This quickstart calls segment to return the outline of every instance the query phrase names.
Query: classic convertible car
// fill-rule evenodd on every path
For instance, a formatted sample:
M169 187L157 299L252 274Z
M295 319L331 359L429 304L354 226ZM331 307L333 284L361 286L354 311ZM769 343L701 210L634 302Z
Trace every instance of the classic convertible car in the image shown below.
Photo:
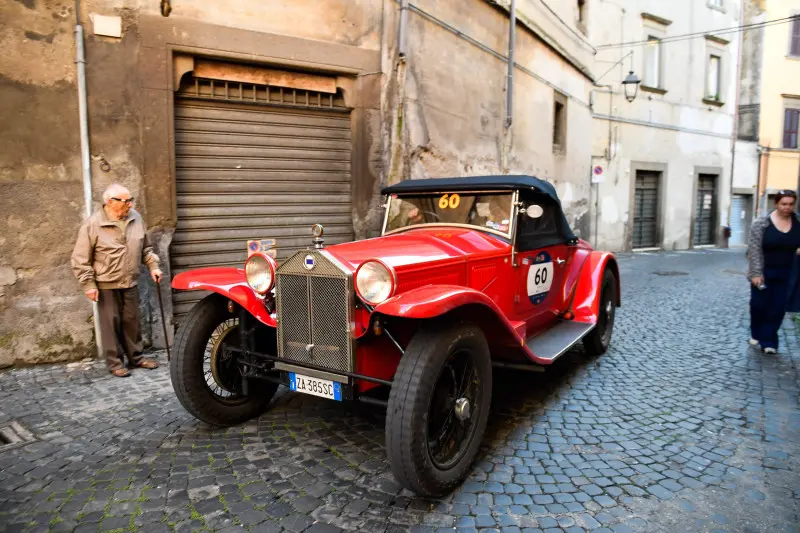
M586 354L602 354L609 347L616 309L620 304L619 271L613 254L595 251L571 232L553 186L532 176L503 176L409 180L385 188L385 218L381 237L325 247L322 226L313 227L313 245L278 264L270 255L255 250L242 268L209 268L180 273L172 282L175 289L214 291L194 307L178 327L171 370L172 382L180 402L192 415L210 424L233 425L259 415L268 406L279 385L334 401L358 400L386 406L386 449L393 473L403 486L423 496L446 494L464 479L476 455L486 426L492 392L492 366L539 372L580 342Z

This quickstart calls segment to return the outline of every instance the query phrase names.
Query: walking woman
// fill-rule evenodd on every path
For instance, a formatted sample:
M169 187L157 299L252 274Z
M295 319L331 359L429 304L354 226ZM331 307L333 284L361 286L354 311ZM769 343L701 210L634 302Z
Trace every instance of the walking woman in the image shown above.
M797 257L800 252L800 220L794 211L797 199L796 193L791 190L781 190L775 195L776 209L767 215L754 221L750 232L747 255L749 264L748 277L751 283L750 317L751 325L751 335L750 344L754 346L760 345L764 353L775 354L778 348L778 333L791 300L796 300L799 261Z

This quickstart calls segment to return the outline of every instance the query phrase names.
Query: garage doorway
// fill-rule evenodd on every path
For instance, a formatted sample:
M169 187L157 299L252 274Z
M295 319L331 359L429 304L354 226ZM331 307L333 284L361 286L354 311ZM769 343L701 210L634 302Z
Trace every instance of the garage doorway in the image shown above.
M658 246L658 222L659 188L661 172L645 170L637 170L635 181L633 226L632 245L633 249L654 248Z
M713 174L698 174L697 189L695 200L695 213L693 237L693 246L706 246L716 244L717 194L717 186L718 176Z
M318 223L324 224L326 245L353 241L351 158L351 118L341 94L204 79L185 74L175 100L174 117L177 225L170 251L172 275L194 268L229 266L243 268L249 239L275 239L277 259L282 259L311 244L311 225ZM176 323L206 293L195 291L177 291L172 294Z
M747 244L749 230L751 222L752 204L752 196L736 194L732 196L731 209L731 236L729 241L729 245L734 246L742 246Z

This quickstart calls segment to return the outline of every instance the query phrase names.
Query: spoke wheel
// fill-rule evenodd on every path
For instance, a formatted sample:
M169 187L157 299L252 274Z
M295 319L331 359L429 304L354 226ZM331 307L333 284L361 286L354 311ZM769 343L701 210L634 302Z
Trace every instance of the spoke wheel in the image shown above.
M224 350L224 346L239 346L240 341L238 325L238 319L230 318L218 325L212 333L207 342L203 360L203 372L205 381L209 391L220 399L230 403L240 401L244 398L241 392L241 374L233 354Z
M476 380L475 367L468 353L458 352L448 359L437 380L429 408L427 434L428 449L433 463L437 468L444 470L452 468L465 453L476 426L475 420L471 412L479 394L478 380Z
M487 422L492 390L491 363L488 345L481 329L470 323L439 323L417 333L409 344L395 374L387 408L386 433L387 454L395 477L403 486L421 496L438 496L448 493L464 479L476 457Z
M616 296L616 278L612 270L607 269L604 274L600 294L600 300L598 303L598 319L595 327L583 340L584 348L589 355L600 355L606 352L610 344L615 318L617 297Z
M212 294L200 301L183 320L177 332L170 369L172 385L180 402L188 412L202 421L215 425L235 425L257 416L265 410L279 386L272 382L253 379L249 380L248 396L242 393L242 380L236 354L225 350L225 346L238 346L240 342L238 319L227 311L227 299L217 294ZM274 343L264 346L262 350L278 350Z

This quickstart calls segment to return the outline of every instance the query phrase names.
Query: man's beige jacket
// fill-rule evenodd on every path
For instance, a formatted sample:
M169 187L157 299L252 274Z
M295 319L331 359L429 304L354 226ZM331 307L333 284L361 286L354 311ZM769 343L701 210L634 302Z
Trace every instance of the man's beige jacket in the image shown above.
M125 232L116 222L109 219L102 206L82 224L71 258L72 268L84 291L97 288L102 289L112 289L129 288L137 285L140 268L143 261L151 271L159 266L159 259L149 242L143 220L139 213L131 209L125 223Z

